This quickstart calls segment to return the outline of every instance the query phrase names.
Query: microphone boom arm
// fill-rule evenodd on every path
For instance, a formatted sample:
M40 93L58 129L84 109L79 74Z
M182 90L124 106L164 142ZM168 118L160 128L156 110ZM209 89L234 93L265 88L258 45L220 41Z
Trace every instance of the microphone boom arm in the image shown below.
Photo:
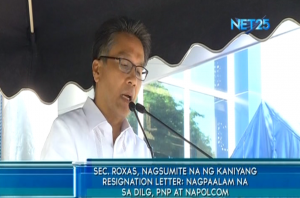
M211 159L214 159L211 156L201 149L191 142L189 141L181 135L167 125L161 121L145 109L143 109L143 112L154 118L154 119L166 127L175 134L181 138L185 141L189 143L191 145L197 150L207 157Z
M146 142L148 148L151 154L152 159L154 156L153 157L153 152L147 137L144 130L143 129L139 119L137 119L140 126L144 135ZM136 116L137 118L138 116L136 112L135 110L134 113Z
M130 101L129 106L130 111L133 111L135 115L139 125L142 131L146 141L147 146L150 152L152 158L154 157L153 154L152 148L150 144L143 128L136 112L136 106L132 101L131 103Z

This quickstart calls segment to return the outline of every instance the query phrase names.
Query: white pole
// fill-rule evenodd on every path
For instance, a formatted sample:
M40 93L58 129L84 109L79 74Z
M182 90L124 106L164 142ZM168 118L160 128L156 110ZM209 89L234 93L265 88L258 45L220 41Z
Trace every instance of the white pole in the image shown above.
M234 54L231 54L227 56L227 74L228 94L228 98L227 102L228 106L228 156L230 157L232 154L235 148L235 91L234 72Z
M184 87L184 135L185 139L189 140L190 142L190 91L189 87L190 81L190 70L185 70L184 73L184 82L185 80ZM184 142L184 158L190 158L190 144L186 142Z
M28 0L29 13L30 23L30 29L31 33L34 33L34 28L33 19L33 15L32 4L32 0Z

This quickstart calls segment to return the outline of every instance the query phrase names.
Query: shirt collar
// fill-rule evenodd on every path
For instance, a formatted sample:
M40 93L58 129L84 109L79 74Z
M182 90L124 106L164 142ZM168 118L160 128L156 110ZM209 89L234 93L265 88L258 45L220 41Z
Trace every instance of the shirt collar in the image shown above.
M97 126L100 124L105 123L109 124L106 119L102 113L91 98L88 97L83 107L83 111L87 119L86 118L89 127L89 131L91 131ZM132 128L126 118L123 122L122 124L121 131L122 132L130 128Z

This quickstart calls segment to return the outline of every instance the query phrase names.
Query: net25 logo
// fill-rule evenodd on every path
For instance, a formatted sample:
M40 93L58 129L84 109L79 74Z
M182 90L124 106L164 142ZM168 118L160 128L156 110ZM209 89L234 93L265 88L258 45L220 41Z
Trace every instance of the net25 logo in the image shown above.
M265 16L261 19L243 19L235 18L235 20L231 19L231 30L235 29L234 28L234 26L239 30L243 31L247 31L244 33L248 34L254 30L268 30L270 27L269 19L264 18L267 16Z

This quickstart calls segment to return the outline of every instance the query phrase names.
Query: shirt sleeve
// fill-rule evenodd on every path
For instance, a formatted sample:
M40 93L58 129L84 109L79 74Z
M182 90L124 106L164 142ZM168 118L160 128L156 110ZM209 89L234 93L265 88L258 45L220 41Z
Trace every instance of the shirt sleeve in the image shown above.
M49 134L43 147L40 159L46 161L73 161L77 159L77 155L76 148L70 129L66 123L61 119L57 118L53 123Z

